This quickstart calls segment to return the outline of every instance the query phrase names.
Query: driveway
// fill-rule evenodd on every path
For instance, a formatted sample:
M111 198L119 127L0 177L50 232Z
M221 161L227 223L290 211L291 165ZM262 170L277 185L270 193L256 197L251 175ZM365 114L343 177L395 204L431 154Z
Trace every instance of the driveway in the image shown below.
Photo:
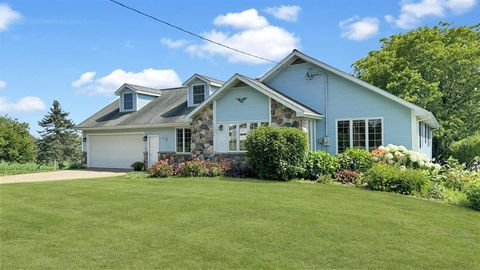
M31 182L54 181L62 180L81 179L92 178L109 177L125 175L126 173L125 171L105 170L59 170L61 171L46 172L27 174L16 175L6 176L0 176L0 184L14 183Z

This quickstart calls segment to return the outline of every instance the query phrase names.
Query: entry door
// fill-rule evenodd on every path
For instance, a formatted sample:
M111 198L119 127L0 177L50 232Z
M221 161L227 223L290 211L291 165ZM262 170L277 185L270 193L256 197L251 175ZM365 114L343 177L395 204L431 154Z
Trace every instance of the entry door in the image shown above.
M148 146L149 144L148 151L148 160L149 166L153 165L154 163L158 161L159 143L159 136L157 135L152 135L148 136L149 141Z

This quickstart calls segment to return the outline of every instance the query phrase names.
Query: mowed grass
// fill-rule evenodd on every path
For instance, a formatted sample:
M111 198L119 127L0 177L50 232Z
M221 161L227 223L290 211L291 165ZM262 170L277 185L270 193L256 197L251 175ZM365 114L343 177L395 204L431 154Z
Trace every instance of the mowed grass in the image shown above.
M331 185L206 178L187 179L175 178L166 180L117 178L0 185L1 269L88 269L93 268L124 269L181 268L185 269L266 268L294 269L298 268L401 269L421 268L426 269L480 269L480 212L450 205L391 194Z

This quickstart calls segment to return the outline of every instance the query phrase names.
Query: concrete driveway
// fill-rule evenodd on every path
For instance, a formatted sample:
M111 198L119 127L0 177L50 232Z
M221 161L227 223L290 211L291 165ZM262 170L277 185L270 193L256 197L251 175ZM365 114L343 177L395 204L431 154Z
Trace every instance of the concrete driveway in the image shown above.
M61 171L46 172L27 174L16 175L8 176L0 176L0 184L14 183L31 182L54 181L62 180L81 179L93 178L108 177L119 176L127 174L125 171L107 170L59 170Z

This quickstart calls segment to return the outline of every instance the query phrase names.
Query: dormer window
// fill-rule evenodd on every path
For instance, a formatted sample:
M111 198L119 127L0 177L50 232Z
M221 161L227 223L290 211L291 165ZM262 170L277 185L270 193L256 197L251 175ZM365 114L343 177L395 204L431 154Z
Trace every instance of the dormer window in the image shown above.
M133 93L124 93L123 96L123 110L133 110Z
M203 84L199 85L193 85L192 89L193 99L193 104L196 105L200 104L201 103L205 100L205 85Z

